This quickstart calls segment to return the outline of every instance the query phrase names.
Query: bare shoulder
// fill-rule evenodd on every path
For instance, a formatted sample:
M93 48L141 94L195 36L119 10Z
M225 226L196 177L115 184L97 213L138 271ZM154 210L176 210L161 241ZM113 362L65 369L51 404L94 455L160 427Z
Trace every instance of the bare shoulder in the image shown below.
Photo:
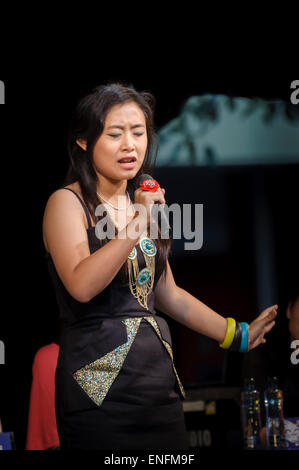
M77 182L75 182L66 186L63 187L66 188L67 188L72 190L76 192L81 198L83 197L82 194L80 184Z
M68 291L76 298L77 292L77 286L74 282L73 272L80 262L90 255L88 239L84 218L84 211L80 202L76 196L71 192L61 188L52 193L47 202L44 214L43 223L43 237L45 248L50 255L60 278Z
M49 251L49 245L48 240L54 229L57 233L60 228L69 233L70 226L77 227L77 233L79 228L81 238L86 229L85 216L84 211L77 197L70 191L61 188L53 192L50 196L46 204L43 219L43 237L46 250ZM77 192L74 186L70 184L69 188L73 189Z
M66 190L66 189L70 189L74 191L81 197L82 197L80 186L77 182L72 184L68 185L58 189L51 194L48 200L48 202L52 203L52 201L70 201L74 200L76 203L77 199L71 191Z
M53 192L50 196L46 204L44 215L44 222L49 217L61 217L62 215L67 213L71 210L72 213L81 213L80 206L80 202L78 205L78 200L73 193L62 188Z
M49 215L49 214L53 215L53 213L58 216L66 212L72 211L72 213L80 213L82 216L82 207L78 199L72 192L65 189L64 188L68 188L74 191L82 198L80 187L76 182L72 184L59 189L58 189L51 194L47 202L44 213L44 221Z

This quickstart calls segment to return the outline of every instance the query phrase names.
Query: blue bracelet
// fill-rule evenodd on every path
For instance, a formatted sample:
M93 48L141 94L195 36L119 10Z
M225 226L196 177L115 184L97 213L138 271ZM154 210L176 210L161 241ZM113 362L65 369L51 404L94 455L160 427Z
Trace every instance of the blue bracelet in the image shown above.
M244 322L242 322L240 323L242 330L242 336L241 343L240 347L239 352L244 353L246 353L248 350L249 329L248 323Z

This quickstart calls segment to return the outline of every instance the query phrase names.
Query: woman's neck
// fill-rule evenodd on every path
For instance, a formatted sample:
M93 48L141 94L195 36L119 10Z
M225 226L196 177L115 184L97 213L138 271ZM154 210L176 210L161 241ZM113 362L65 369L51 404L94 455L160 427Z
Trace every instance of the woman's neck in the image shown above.
M118 196L126 196L127 185L127 181L126 180L114 182L110 181L106 179L100 179L100 180L97 185L97 192L103 196L104 198L109 200L112 199L116 201L117 201Z

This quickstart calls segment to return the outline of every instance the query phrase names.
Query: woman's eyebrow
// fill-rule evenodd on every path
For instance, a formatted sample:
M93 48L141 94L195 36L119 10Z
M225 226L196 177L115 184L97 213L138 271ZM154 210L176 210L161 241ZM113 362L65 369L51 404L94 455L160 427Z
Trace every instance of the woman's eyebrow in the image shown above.
M107 126L107 130L113 128L115 128L123 130L124 128L124 126L118 125L112 125L108 127ZM131 125L131 129L142 127L146 127L142 124L136 124L132 126Z

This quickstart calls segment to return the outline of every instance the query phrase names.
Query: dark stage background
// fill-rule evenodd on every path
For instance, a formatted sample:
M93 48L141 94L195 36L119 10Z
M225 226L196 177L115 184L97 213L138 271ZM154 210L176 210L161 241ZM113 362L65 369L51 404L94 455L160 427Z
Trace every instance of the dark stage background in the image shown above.
M70 114L79 96L92 86L109 81L125 81L139 90L150 90L157 98L156 115L157 130L178 114L187 98L206 93L225 94L229 96L260 97L266 100L279 99L289 101L291 81L299 77L270 78L257 76L250 78L235 74L229 76L205 75L199 71L185 71L185 75L162 74L153 78L153 74L115 73L100 68L89 74L72 70L53 72L45 68L34 72L22 69L19 74L0 76L5 83L6 105L0 106L1 132L2 181L5 189L2 195L3 246L5 265L2 280L2 306L0 338L5 344L5 365L0 365L0 414L4 431L14 431L17 448L22 449L25 444L32 361L37 350L54 339L58 311L45 264L41 227L44 207L49 196L61 183L67 168L66 136ZM154 175L166 190L166 203L204 203L204 246L197 252L182 252L179 243L175 242L170 260L177 284L223 315L251 321L262 308L278 302L282 316L289 292L298 280L298 164L211 167L157 168ZM178 370L187 388L211 385L240 385L240 356L226 357L218 345L169 320ZM264 270L265 263L269 262L268 271Z

